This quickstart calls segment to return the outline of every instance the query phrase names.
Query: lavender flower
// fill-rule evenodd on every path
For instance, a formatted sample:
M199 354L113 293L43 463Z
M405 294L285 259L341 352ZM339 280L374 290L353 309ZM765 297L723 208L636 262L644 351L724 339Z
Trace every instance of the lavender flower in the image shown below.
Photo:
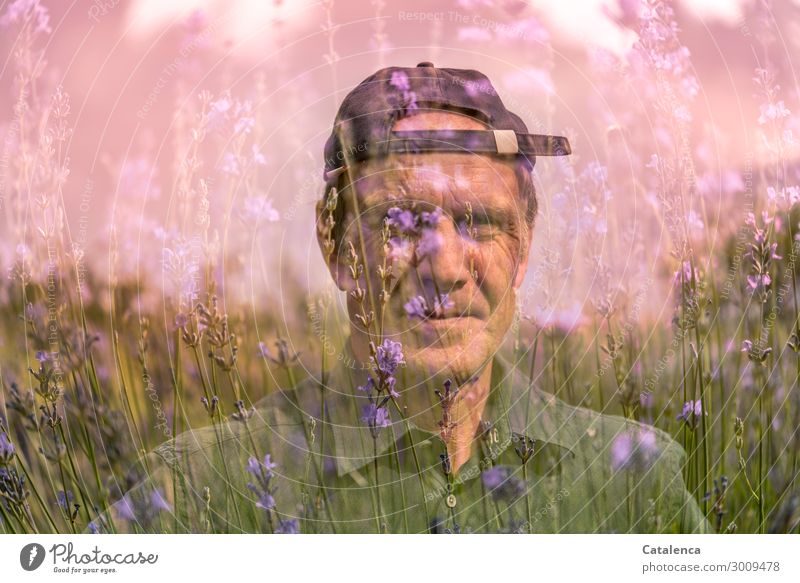
M257 495L256 507L269 511L275 507L274 493L275 488L271 486L271 481L274 476L273 469L278 465L271 461L271 454L266 454L262 463L256 457L250 457L247 466L247 472L251 474L255 477L255 483L251 482L247 484L247 488Z
M379 406L374 403L370 403L363 406L361 421L369 427L374 436L377 436L381 428L388 427L391 423L388 412L384 406Z
M31 21L36 23L34 31L49 34L52 30L49 25L49 14L47 9L40 4L39 0L14 0L8 7L0 18L0 27L8 27L11 23Z
M772 120L779 120L790 115L790 110L784 106L784 101L780 100L775 103L765 103L760 105L760 114L758 122L761 126Z
M656 458L658 451L656 436L652 429L646 427L632 431L625 431L616 436L611 445L611 466L614 471L625 469L632 469L643 470L648 468Z
M280 220L280 213L274 208L270 199L260 196L251 196L244 199L244 207L240 210L239 215L240 219L245 223L252 226L258 226L267 222L275 222Z
M166 500L162 492L158 489L154 489L150 494L150 507L155 510L160 511L171 512L172 508L170 504Z
M255 126L255 119L252 117L247 116L239 118L235 123L234 126L234 134L249 134Z
M389 84L395 88L401 91L408 91L410 88L410 84L408 79L407 74L401 71L393 71L390 79Z
M433 255L438 252L442 245L442 237L438 232L432 229L423 229L421 236L420 236L416 251L418 260L420 260L427 256Z
M146 529L151 526L154 521L161 512L172 512L172 507L167 503L162 491L155 489L148 492L141 490L127 493L117 504L116 507L119 517L130 522L135 522L140 524Z
M410 210L392 206L387 213L387 225L399 235L390 239L388 243L389 247L388 255L393 258L410 255L408 247L411 243L403 243L409 239L416 241L416 256L419 261L426 256L436 253L442 245L442 236L435 230L443 214L442 208L437 208L432 211L423 211L417 215Z
M280 520L278 525L274 532L277 534L299 534L300 531L299 526L299 521L296 519L289 519L285 520Z
M423 296L414 296L403 306L409 318L415 318L424 319L428 317L428 308L426 300Z
M26 500L30 495L30 491L26 485L26 479L24 475L20 475L16 468L9 466L0 466L0 503L4 504L6 510L13 513L21 519L26 516L29 510Z
M770 296L772 279L769 272L772 261L783 259L777 252L777 242L769 243L767 229L774 220L767 212L763 212L760 227L753 212L748 214L745 223L753 229L753 241L749 243L749 250L747 254L753 271L747 276L748 288L752 293L757 295L761 303L765 303Z
M435 228L440 220L442 216L443 212L441 208L438 207L434 210L429 212L425 211L421 212L419 216L419 221L422 226L426 228Z
M8 437L6 433L0 433L0 465L5 466L9 464L13 461L15 453L15 447Z
M387 243L388 247L387 256L391 261L410 261L414 253L412 242L407 239L400 237L391 237Z
M517 477L512 475L512 469L506 466L496 466L482 472L481 477L484 486L491 491L491 495L498 500L503 500L510 503L525 494L526 487L524 481Z
M57 491L57 502L58 506L67 511L69 511L71 506L74 501L74 496L71 490L67 490L66 495L63 490Z
M405 362L401 343L385 339L377 348L374 343L370 343L371 361L377 372L377 378L369 375L364 385L359 386L358 390L366 393L369 403L363 406L361 421L367 425L375 439L383 428L390 424L389 414L386 407L390 399L400 397L395 389L396 383L395 373L398 367Z
M691 400L684 403L682 411L676 418L677 420L681 420L687 423L688 426L692 429L696 428L703 413L702 408L702 400L691 401Z
M410 87L408 76L403 71L394 71L389 81L389 85L397 89L400 95L399 101L395 106L400 110L401 114L407 114L411 111L418 109L418 105L416 101L416 96L414 92L409 91Z
M453 301L449 299L449 294L445 294L437 295L434 299L434 305L432 309L428 306L426 299L422 296L416 296L411 298L404 306L405 311L410 318L418 318L423 320L429 318L440 318L444 317L444 313L455 306Z
M386 375L394 375L398 367L405 362L401 343L386 338L377 348L373 359L379 371Z
M395 229L400 233L406 235L411 235L415 233L417 228L417 217L409 210L396 207L391 207L387 213L387 222L390 227Z
M240 166L238 157L234 154L230 152L228 152L223 155L222 161L219 168L223 173L233 176L239 175L240 171Z

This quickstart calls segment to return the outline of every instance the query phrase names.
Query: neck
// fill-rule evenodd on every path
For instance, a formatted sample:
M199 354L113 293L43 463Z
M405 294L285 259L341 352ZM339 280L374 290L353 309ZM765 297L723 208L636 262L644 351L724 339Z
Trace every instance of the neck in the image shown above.
M446 369L434 374L428 374L425 366L405 366L399 372L397 389L400 394L399 403L404 410L406 417L423 430L438 433L444 442L449 456L453 474L470 458L473 443L490 393L491 385L492 362L488 361L478 373L473 375L457 374ZM367 341L363 336L353 333L349 340L353 356L358 363L369 363L369 350ZM452 380L451 393L457 388L458 392L448 408L450 417L448 426L442 427L441 423L445 421L444 409L435 391L445 394L445 384L446 380ZM460 386L456 387L455 378L469 379Z

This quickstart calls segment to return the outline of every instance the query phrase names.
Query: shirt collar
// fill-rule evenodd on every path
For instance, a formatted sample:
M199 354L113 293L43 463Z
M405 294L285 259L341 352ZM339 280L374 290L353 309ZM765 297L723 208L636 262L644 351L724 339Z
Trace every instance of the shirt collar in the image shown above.
M520 369L522 365L497 354L492 361L491 392L482 418L498 429L498 442L508 447L512 434L524 435L538 442L549 443L573 450L581 436L572 420L577 410L536 387ZM355 389L366 381L368 371L353 356L347 340L342 358L330 373L327 385L326 407L333 437L338 475L342 476L359 469L372 460L375 455L383 453L395 442L405 436L410 427L432 436L439 436L418 428L411 420L406 423L390 405L391 425L380 432L375 443L368 427L361 422L361 408L367 401L365 395Z

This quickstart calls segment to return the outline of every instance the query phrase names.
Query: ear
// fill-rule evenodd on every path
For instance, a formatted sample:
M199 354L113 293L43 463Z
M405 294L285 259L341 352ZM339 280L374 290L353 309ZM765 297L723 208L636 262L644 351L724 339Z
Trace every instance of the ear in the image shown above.
M525 228L526 235L522 238L520 250L518 257L519 260L515 268L513 284L514 289L518 290L524 280L528 267L528 262L532 240L533 228L530 227Z

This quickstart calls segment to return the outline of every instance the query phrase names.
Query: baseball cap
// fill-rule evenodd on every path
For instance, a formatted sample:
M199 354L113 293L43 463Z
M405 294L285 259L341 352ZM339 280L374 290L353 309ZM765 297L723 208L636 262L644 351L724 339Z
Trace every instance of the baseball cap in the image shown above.
M423 62L414 67L389 67L380 70L364 80L347 95L341 104L335 119L332 132L325 145L324 177L326 182L334 179L354 163L395 153L412 153L441 151L482 153L492 155L518 157L532 170L537 156L558 156L571 154L569 139L561 136L530 134L521 118L507 109L488 78L477 70L438 68L429 62ZM473 117L487 124L486 130L434 130L392 131L393 125L398 118L431 109L456 111Z

